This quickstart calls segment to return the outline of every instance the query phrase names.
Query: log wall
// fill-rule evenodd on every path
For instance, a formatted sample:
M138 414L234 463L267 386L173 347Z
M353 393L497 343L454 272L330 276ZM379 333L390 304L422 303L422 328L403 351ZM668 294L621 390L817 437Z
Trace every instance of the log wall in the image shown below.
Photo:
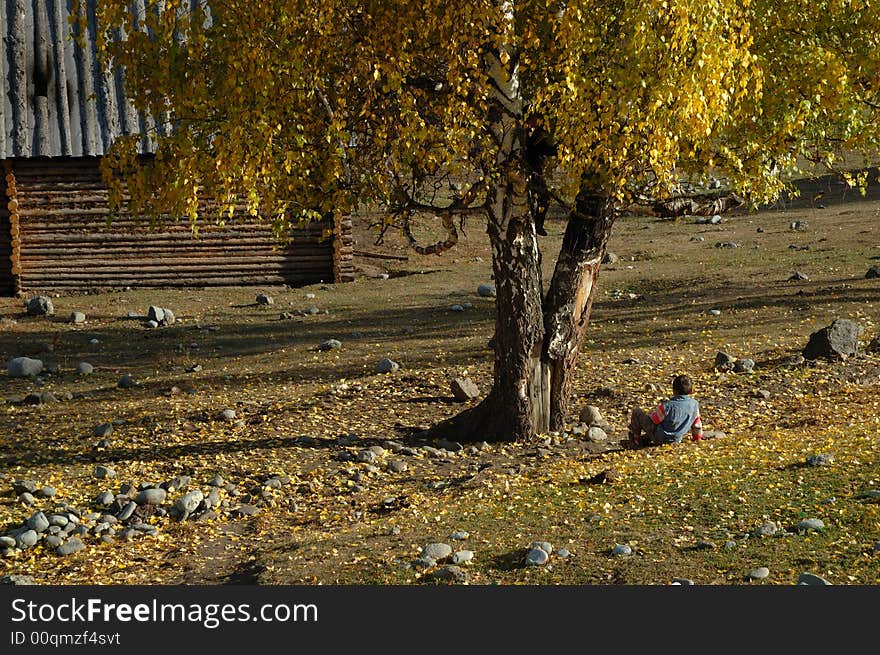
M170 221L152 228L148 220L123 212L111 215L107 190L100 177L99 158L6 160L6 213L0 213L0 293L126 287L170 287L285 284L296 286L320 282L339 282L353 280L351 220L337 216L333 221L314 223L293 232L293 241L280 246L269 225L246 216L233 216L223 227L205 220L199 227L198 236L193 236L188 220Z

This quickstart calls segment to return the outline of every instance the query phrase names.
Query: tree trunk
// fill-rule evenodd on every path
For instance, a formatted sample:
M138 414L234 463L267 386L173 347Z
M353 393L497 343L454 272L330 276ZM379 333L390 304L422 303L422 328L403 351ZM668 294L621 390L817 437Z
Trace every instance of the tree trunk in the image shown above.
M545 341L544 362L549 372L550 384L550 406L549 429L561 430L568 415L574 370L589 319L597 285L597 278L615 216L608 197L582 187L577 197L574 211L570 215L552 280L544 303Z

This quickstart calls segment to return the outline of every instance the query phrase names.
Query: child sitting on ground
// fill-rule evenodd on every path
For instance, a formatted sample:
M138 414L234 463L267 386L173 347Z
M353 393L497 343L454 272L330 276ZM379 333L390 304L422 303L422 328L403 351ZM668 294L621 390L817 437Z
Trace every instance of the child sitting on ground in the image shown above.
M693 390L691 380L685 375L678 375L673 381L673 397L663 401L649 414L639 407L634 408L629 425L629 441L636 447L681 442L685 434L690 431L694 441L702 441L702 425L698 402L689 396Z

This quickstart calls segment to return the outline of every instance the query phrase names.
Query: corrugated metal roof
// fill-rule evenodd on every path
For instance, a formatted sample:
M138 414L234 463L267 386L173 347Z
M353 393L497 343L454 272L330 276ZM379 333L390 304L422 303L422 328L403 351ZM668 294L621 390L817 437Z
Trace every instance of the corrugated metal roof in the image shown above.
M152 120L137 113L125 96L123 70L102 71L95 49L95 0L0 0L0 34L3 40L3 49L0 53L0 77L4 91L0 111L0 158L51 156L92 156L105 154L114 139L123 134L145 134L140 147L145 151L154 150L150 138L154 126ZM89 20L84 46L72 38L72 29L68 20L75 2L84 4L88 11ZM145 0L134 0L133 4L143 16Z

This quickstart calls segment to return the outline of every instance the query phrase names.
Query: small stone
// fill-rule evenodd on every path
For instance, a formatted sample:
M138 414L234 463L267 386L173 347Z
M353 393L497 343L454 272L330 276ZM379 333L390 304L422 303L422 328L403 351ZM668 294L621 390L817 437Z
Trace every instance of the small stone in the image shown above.
M809 277L805 274L799 271L795 271L795 273L791 275L788 279L788 281L808 281Z
M16 548L16 541L13 537L2 535L4 536L0 536L0 547L5 548Z
M880 264L875 264L869 268L864 277L867 279L873 279L880 278Z
M612 252L608 251L605 254L601 262L604 265L611 265L615 264L619 262L619 256Z
M462 550L455 552L452 556L451 562L456 565L470 562L473 559L474 555L473 551L467 550Z
M541 566L546 564L549 559L549 554L544 550L540 548L531 548L527 553L525 559L525 564L528 566Z
M31 529L39 533L47 530L50 524L47 518L43 512L39 511L31 515L26 521L26 526Z
M256 303L259 305L273 305L274 301L273 298L265 294L258 294L256 297Z
M225 421L230 422L235 420L237 415L235 410L231 409L225 409L220 412L220 418Z
M319 344L319 351L325 351L336 350L341 348L341 342L335 339L329 339Z
M467 575L460 567L453 565L446 565L427 575L425 580L437 583L441 582L446 583L453 583L462 584L467 582Z
M95 500L95 504L101 507L107 507L111 505L114 501L115 497L113 493L109 491L105 491L97 496Z
M722 314L721 310L715 309L711 309L707 311L708 316L709 315L715 316L719 316Z
M412 562L412 567L416 570L424 570L432 568L436 565L436 561L431 558L422 556L418 558Z
M612 555L617 556L628 556L632 555L632 549L629 545L623 544L617 544L612 550Z
M457 312L464 312L465 308L460 304L455 304L450 307L450 311Z
M684 578L676 578L672 581L671 585L690 586L694 586L695 584L693 580Z
M805 231L808 227L808 223L805 221L795 221L790 223L789 229L793 231Z
M748 571L747 578L751 580L759 580L766 579L770 574L770 570L766 567L759 567Z
M480 284L477 289L477 294L482 297L489 297L494 298L497 294L495 286L490 284Z
M607 425L607 422L604 420L598 407L591 405L587 405L579 412L579 421L589 426L591 425L602 426Z
M113 432L113 426L112 422L108 422L99 425L93 428L93 437L104 438L110 436Z
M94 468L93 472L93 476L99 479L112 479L116 477L116 471L111 467L105 466L103 465L99 465Z
M801 353L805 359L814 360L820 358L839 360L845 359L856 354L858 350L858 337L861 330L858 324L850 320L844 319L837 319L828 326L811 334L809 341Z
M209 483L210 486L218 487L222 487L226 484L223 478L218 474L216 474Z
M56 553L60 556L67 556L85 549L85 545L78 537L72 537L65 543L56 549Z
M388 464L388 468L393 472L398 473L402 473L408 471L408 465L406 462L399 460L393 460Z
M452 554L452 549L448 544L436 542L427 545L422 548L420 555L437 561L442 560L448 557Z
M764 399L769 399L771 395L769 391L761 389L754 390L754 397Z
M150 488L142 491L135 497L135 502L139 505L149 504L152 505L161 505L165 500L167 496L166 490L161 488Z
M825 466L830 465L834 460L833 456L829 454L823 453L810 456L806 459L807 464L812 467Z
M568 549L564 548L561 548L557 550L557 556L563 559L567 559L572 556L572 554Z
M177 500L175 507L181 516L181 520L185 520L199 505L203 501L204 497L203 493L197 489L186 494Z
M19 548L26 548L34 546L40 538L38 534L34 529L29 529L22 532L16 536L16 541Z
M18 496L18 500L29 507L35 503L35 498L31 493L27 492L23 492Z
M597 426L592 426L588 429L586 437L588 441L596 443L602 443L607 441L608 437L606 432L601 428Z
M120 521L126 521L131 518L137 508L137 503L133 501L129 501L115 517Z
M234 509L230 514L235 517L239 517L252 516L260 513L260 509L252 504L244 503Z
M534 541L530 544L530 548L538 548L544 550L548 555L552 554L553 550L552 546L550 542L542 541Z
M45 296L38 296L28 300L26 303L26 313L30 316L48 316L54 314L55 310L51 299Z
M320 313L320 309L317 307L314 306L307 308L304 313L308 315L316 315Z
M155 329L159 327L159 323L157 321L153 320L149 320L145 323L146 327L147 327L151 329Z
M20 586L36 585L37 584L34 578L28 575L13 574L11 575L7 575L0 578L0 584L4 584Z
M377 455L372 451L368 449L364 449L366 450L359 451L356 456L356 461L363 463L371 463L377 459Z
M26 357L16 357L8 360L7 365L7 372L10 377L18 378L19 377L30 377L35 376L43 371L43 362L38 359L34 359Z
M479 397L480 393L479 389L473 381L467 377L453 379L450 386L453 395L456 400L460 402L466 402Z
M32 494L36 493L38 487L37 483L32 480L15 480L12 484L13 492L17 495L28 492Z
M733 249L741 247L737 242L716 242L715 248L724 249Z
M389 358L384 358L376 364L375 368L375 372L381 374L394 372L400 369L400 365Z
M69 321L74 324L81 324L86 322L86 315L81 312L76 311L71 313Z
M760 537L767 537L775 535L778 531L778 527L775 522L769 521L764 523L755 530L755 536Z
M127 389L132 388L137 385L135 381L130 374L124 374L120 379L117 384L118 388Z
M738 359L734 362L734 369L733 369L735 373L749 373L753 371L756 365L753 359L746 358Z
M705 238L701 236L694 236L690 238L691 243L692 242L704 242Z
M819 576L808 572L800 573L797 584L799 585L822 586L831 586L831 583Z
M766 230L762 227L758 227L756 230L757 233L764 233L765 231Z
M803 531L811 531L809 530L818 531L823 530L825 526L824 522L820 519L814 518L800 520L795 527L796 530Z
M470 536L469 532L462 530L451 533L448 538L451 540L467 540Z
M716 355L714 365L714 369L721 371L733 371L735 366L736 358L720 350Z
M735 540L729 540L725 542L724 547L726 549L731 549L736 548L737 544Z
M93 373L94 369L93 365L87 362L79 362L76 367L76 371L78 375L89 375Z
M792 355L785 360L782 365L789 368L793 368L800 367L804 365L806 360L802 355Z
M60 514L51 514L48 518L50 525L51 526L62 528L66 526L70 522L67 516Z

